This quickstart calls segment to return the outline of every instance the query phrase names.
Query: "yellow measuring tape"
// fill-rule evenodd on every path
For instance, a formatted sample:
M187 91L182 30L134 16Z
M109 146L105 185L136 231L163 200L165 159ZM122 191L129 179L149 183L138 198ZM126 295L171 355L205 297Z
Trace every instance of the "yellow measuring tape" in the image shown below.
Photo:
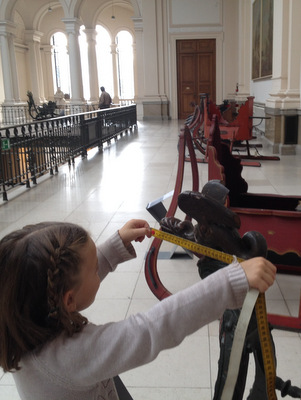
M276 400L277 398L275 391L276 381L276 370L273 350L267 318L265 297L264 293L259 293L255 305L256 318L257 318L258 331L260 340L265 373L266 381L266 387L268 400ZM223 262L228 264L232 263L234 256L202 245L166 232L152 228L151 229L152 236L153 236L159 239L167 241L189 250L194 253L200 254ZM244 261L241 257L236 259L240 262Z

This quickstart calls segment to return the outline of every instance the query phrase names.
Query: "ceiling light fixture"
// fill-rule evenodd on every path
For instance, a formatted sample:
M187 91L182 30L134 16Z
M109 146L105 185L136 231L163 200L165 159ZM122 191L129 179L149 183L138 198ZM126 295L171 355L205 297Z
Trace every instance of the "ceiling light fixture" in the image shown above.
M111 19L114 20L115 20L116 16L115 18L114 8L115 10L114 4L114 0L112 0L112 14Z

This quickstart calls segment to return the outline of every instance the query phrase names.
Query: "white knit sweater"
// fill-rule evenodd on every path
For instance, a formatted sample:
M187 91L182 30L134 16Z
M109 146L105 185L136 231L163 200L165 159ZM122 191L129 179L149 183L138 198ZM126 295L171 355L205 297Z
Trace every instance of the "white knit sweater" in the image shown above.
M179 345L187 335L191 334L210 322L220 317L226 308L233 309L241 307L248 289L248 284L244 271L237 262L200 281L193 286L163 300L146 312L135 315L119 322L100 325L89 324L79 333L70 338L62 334L54 340L26 355L20 362L21 370L13 374L21 400L114 400L118 398L112 378L121 373L150 362L156 358L160 351ZM98 248L99 273L102 279L120 263L134 257L135 252L132 246L125 249L117 232L116 234Z

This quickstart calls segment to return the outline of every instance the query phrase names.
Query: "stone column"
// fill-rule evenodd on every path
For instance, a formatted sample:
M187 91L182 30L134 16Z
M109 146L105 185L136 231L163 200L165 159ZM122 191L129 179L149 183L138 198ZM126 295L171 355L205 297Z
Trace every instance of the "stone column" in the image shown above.
M117 47L116 43L112 43L111 46L112 61L113 75L113 87L114 91L113 102L115 104L119 104L120 98L119 100L118 81L118 71L117 64L118 66L117 53Z
M266 122L266 128L265 135L273 144L273 151L282 154L295 154L296 149L295 138L291 138L295 135L300 137L300 126L298 134L295 122L299 119L299 127L300 123L299 111L300 105L300 50L301 46L300 41L301 29L298 17L301 13L301 3L297 0L278 0L274 5L273 49L273 65L272 88L270 96L266 101L266 113L271 119Z
M143 22L142 18L135 17L133 18L135 34L135 40L134 63L134 71L135 71L134 75L135 83L134 81L135 87L135 101L137 105L137 118L139 119L143 118L143 103L142 105L144 90L144 58L143 53L144 55L143 40ZM136 55L139 54L139 57Z
M157 46L158 68L158 89L159 95L162 101L165 102L167 101L167 97L166 90L167 92L168 79L169 73L167 65L167 57L164 56L168 54L167 51L167 35L168 37L166 25L167 19L167 4L166 0L157 0L156 10L157 28Z
M10 58L12 71L12 75L13 79L12 80L13 86L13 90L14 98L16 102L20 102L21 101L20 96L18 80L17 66L15 49L14 40L14 36L15 35L11 34L8 37L8 45L10 54Z
M273 33L273 62L272 89L270 95L266 102L266 107L271 108L281 108L283 99L285 96L285 92L287 88L288 66L287 62L288 58L288 36L289 26L288 28L289 20L289 9L283 0L274 1L274 15L273 22L274 20Z
M283 109L290 109L292 108L297 109L300 107L300 54L301 46L300 42L301 32L300 18L301 12L301 4L300 0L290 0L289 15L289 21L288 28L289 26L288 40L289 44L288 53L288 72L287 89L285 92L286 97L283 102Z
M14 41L15 33L15 25L10 22L0 22L0 40L1 54L2 70L4 78L3 80L4 90L4 101L2 105L2 123L11 125L25 122L25 104L21 102L19 94L18 76L16 64L16 58Z
M98 103L99 97L99 86L97 68L96 45L96 41L97 31L94 29L85 29L88 47L89 70L90 95L90 101L93 103Z
M42 69L44 72L43 76L44 86L44 93L47 100L53 100L54 98L54 89L53 80L52 59L52 45L48 44L50 45L43 45L43 48L41 49L42 53Z
M41 60L40 43L41 38L44 33L33 30L25 30L25 40L28 47L28 56L29 70L31 81L31 90L33 94L35 102L40 103L45 102L44 93L44 86L43 81Z
M144 58L143 70L144 76L144 90L142 103L143 105L143 118L155 119L162 118L162 119L169 118L169 101L167 97L168 79L168 60L167 25L167 0L155 0L151 2L147 0L143 0L143 15L148 16L143 21L143 43L141 57Z
M147 19L146 17L143 24L144 28L143 43L144 49L143 53L144 61L144 84L145 88L144 96L149 98L149 101L159 102L158 85L158 59L157 48L158 36L157 29L153 28L157 26L156 13L156 0L151 2L144 0L143 3L143 14L147 15Z
M134 85L134 102L136 102L137 92L137 72L138 74L137 67L137 59L136 48L136 44L134 41L132 46L133 56L133 67Z
M82 74L80 53L79 40L79 31L80 27L79 20L75 18L71 19L64 19L62 20L65 24L68 37L69 62L70 66L71 99L70 103L74 105L80 105L84 103L83 92L83 87Z
M18 79L14 73L16 73L16 69L13 68L11 62L11 52L9 46L12 46L12 41L9 40L9 36L11 36L11 32L9 32L12 27L1 21L0 26L0 32L1 52L1 56L3 75L6 78L3 80L4 88L4 93L5 97L4 104L11 105L15 104L14 90L14 86L13 81Z

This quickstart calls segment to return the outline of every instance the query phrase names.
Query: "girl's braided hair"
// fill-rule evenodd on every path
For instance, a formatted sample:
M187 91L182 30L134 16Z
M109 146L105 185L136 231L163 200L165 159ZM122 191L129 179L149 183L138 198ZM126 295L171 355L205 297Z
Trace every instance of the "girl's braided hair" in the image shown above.
M33 225L29 225L6 236L0 241L0 365L5 372L19 369L19 362L22 356L27 352L34 349L64 332L69 336L82 330L88 320L77 312L68 312L64 306L63 297L68 290L75 288L78 283L81 262L80 251L88 241L89 237L88 233L81 227L70 223L46 222Z

